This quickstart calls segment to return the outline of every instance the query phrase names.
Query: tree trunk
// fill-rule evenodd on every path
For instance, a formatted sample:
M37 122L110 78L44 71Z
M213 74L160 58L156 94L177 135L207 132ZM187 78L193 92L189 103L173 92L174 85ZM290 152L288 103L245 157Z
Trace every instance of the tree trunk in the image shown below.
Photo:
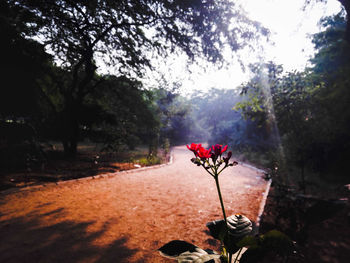
M74 158L76 156L77 150L78 140L76 139L72 139L70 140L66 140L62 142L64 149L64 155L69 158Z
M79 107L73 103L69 103L71 104L66 105L66 109L64 110L62 124L62 136L63 140L62 141L65 156L69 158L73 158L76 156L79 137L79 123L76 109Z

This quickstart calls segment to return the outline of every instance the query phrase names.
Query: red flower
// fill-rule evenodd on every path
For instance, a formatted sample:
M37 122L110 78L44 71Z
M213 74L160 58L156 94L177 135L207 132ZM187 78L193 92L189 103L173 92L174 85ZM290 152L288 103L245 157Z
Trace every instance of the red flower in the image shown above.
M198 149L201 147L201 144L199 144L191 143L191 146L187 145L186 145L188 149L195 153L196 156L197 154Z
M212 149L216 157L221 156L223 152L225 152L226 151L228 147L227 145L222 148L222 145L217 144L214 146L213 144Z
M206 148L201 147L199 148L197 153L200 158L205 159L210 158L211 156L211 152L210 148L209 150L204 149Z

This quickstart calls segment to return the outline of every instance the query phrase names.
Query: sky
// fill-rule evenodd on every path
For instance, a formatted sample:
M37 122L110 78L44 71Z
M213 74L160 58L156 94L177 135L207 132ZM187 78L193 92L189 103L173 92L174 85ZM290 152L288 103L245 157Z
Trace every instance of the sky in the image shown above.
M264 52L259 51L255 54L250 51L242 51L241 56L245 64L259 61L263 56L263 60L267 61L271 60L283 65L285 71L298 70L303 70L308 63L308 59L313 55L314 51L310 35L320 31L320 27L318 23L321 17L334 14L340 12L340 3L336 0L328 0L326 4L322 3L315 3L303 11L305 0L239 0L251 19L261 22L266 27L271 31L270 41L274 43L264 45ZM180 92L184 94L191 94L194 90L207 91L213 87L221 89L230 89L235 88L249 79L249 73L243 71L240 65L237 61L233 61L228 68L218 69L208 65L201 67L194 66L190 67L192 73L186 72L186 57L177 56L175 57L169 57L164 61L159 61L157 66L161 71L164 76L172 82L178 81L182 82ZM157 76L149 72L148 79L152 86L152 80L157 80Z

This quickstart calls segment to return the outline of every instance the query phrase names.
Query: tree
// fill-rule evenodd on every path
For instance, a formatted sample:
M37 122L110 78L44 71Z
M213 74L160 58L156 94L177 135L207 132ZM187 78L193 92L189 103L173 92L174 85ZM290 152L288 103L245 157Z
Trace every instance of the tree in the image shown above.
M233 109L241 111L242 116L247 120L248 119L252 121L256 125L254 133L260 133L258 137L258 141L255 141L255 147L259 145L256 149L265 149L278 146L278 142L276 126L274 103L274 97L277 92L278 86L281 79L281 75L283 71L283 67L270 61L266 63L256 63L249 66L253 76L248 82L242 85L241 95L247 99L237 103Z
M27 39L22 35L28 33L25 23L32 23L35 19L29 12L20 12L15 8L11 8L7 3L2 1L0 4L0 32L1 36L0 47L0 57L1 79L0 114L0 118L6 118L15 119L19 117L24 118L32 117L40 115L40 93L37 88L37 81L47 73L49 62L50 64L50 56L44 52L44 46L33 40Z
M243 142L246 142L250 134L247 129L248 127L248 123L242 119L240 113L232 110L232 105L241 100L238 92L233 89L221 89L213 88L205 93L199 91L193 95L191 99L192 103L192 115L193 123L191 126L192 133L197 135L196 141L206 141L210 144L217 143L231 145L235 151L238 151Z
M339 0L340 4L341 3L345 10L347 15L347 20L345 36L346 36L345 38L349 43L350 41L350 17L349 19L350 13L350 0Z
M346 20L346 24L345 37L344 37L347 42L350 43L350 0L338 0L341 4L345 10L347 16Z
M190 108L189 101L185 98L176 92L177 86L178 88L178 83L173 83L173 89L169 90L165 88L158 88L153 90L154 102L155 100L157 111L156 109L156 114L158 118L160 123L159 138L162 143L168 140L170 144L174 145L187 142L187 137L189 136L191 123L189 119L189 112ZM168 83L168 86L172 85Z
M249 95L247 100L237 105L243 112L244 116L259 121L264 128L269 125L268 105L271 103L283 146L285 155L289 165L296 165L301 170L302 182L306 173L306 168L322 175L341 175L340 171L344 171L347 166L347 161L350 157L350 139L349 135L350 111L348 106L350 99L349 85L350 81L350 52L349 43L342 38L346 29L345 16L341 13L334 16L322 19L323 31L314 35L313 42L317 50L315 56L311 59L312 67L300 72L289 72L279 76L273 81L267 81L270 92L267 97L264 91L264 82L262 77L254 77L248 84L243 87L243 91Z
M346 29L343 33L341 37L341 38L345 39L349 44L350 42L350 18L349 20L350 14L350 0L338 0L344 9L346 13ZM311 3L312 1L321 2L325 2L329 0L307 0L305 1L306 5Z
M152 106L154 99L151 92L142 89L142 83L133 79L128 78L124 76L120 77L112 76L105 76L105 80L101 85L101 87L88 96L85 106L84 114L82 114L82 123L87 136L88 136L94 141L98 141L104 143L109 149L117 150L125 145L132 149L141 142L149 144L153 134L153 130L159 128L159 122Z
M323 18L322 22L325 29L321 32L314 35L313 41L317 50L317 52L311 61L313 65L311 69L313 82L320 87L316 95L318 106L314 114L317 123L315 137L319 146L320 160L325 171L344 171L347 166L347 161L350 157L349 133L350 127L350 110L348 106L350 99L350 92L349 88L350 82L350 43L338 37L344 34L347 29L345 18L341 13L335 16Z
M262 140L258 141L256 148L270 160L270 165L275 166L277 161L279 166L286 161L291 165L295 165L300 168L303 185L305 181L305 166L311 159L312 155L313 135L312 133L314 125L313 113L315 104L314 95L319 86L315 85L308 76L308 72L293 72L283 73L282 67L271 62L268 63L252 65L251 68L255 75L249 82L242 87L242 94L247 95L247 100L236 104L235 108L241 110L244 117L254 121L259 126L254 132L261 132L263 136ZM282 145L285 153L278 151Z
M133 148L140 142L149 143L149 137L153 129L159 125L156 115L152 106L154 102L150 91L142 90L142 83L134 79L128 78L124 76L118 77L110 75L96 77L104 79L99 88L88 94L76 113L80 124L80 139L87 138L92 141L104 144L106 150L118 150L126 146ZM47 78L45 83L41 83L41 87L45 94L49 94L46 99L47 109L48 114L45 121L41 126L41 134L47 138L59 140L70 134L68 131L70 127L65 124L64 117L66 113L64 110L64 97L60 94L59 89L51 79ZM58 78L65 73L59 68L54 68L51 78ZM66 82L61 77L62 85Z
M86 1L58 0L54 1L36 0L8 0L9 4L15 8L28 11L37 18L36 22L28 24L29 28L40 28L36 31L30 30L26 37L34 37L42 42L65 70L66 85L58 85L60 92L64 98L64 114L63 119L69 135L63 138L64 147L67 154L75 154L79 133L79 127L80 121L76 115L88 95L99 86L101 80L96 78L97 60L101 58L117 67L119 74L134 75L141 75L145 67L151 67L150 50L164 56L166 52L183 51L192 60L199 56L203 56L210 62L217 63L223 60L223 50L227 46L234 50L241 48L258 33L267 33L259 25L240 14L237 6L229 1L195 1L161 0Z

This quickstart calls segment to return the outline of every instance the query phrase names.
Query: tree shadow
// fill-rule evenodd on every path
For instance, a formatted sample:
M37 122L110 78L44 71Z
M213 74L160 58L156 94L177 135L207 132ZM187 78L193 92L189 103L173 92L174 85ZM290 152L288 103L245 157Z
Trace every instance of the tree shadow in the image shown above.
M26 216L17 217L7 220L0 221L0 262L100 262L129 262L129 258L138 251L135 249L131 249L126 246L127 237L120 237L107 246L103 247L94 245L93 241L102 236L108 229L108 222L97 231L88 233L87 228L96 222L92 221L84 222L63 221L49 226L40 223L40 219L48 215L54 215L58 216L64 209L60 208L41 215L35 214L35 217L26 215Z

